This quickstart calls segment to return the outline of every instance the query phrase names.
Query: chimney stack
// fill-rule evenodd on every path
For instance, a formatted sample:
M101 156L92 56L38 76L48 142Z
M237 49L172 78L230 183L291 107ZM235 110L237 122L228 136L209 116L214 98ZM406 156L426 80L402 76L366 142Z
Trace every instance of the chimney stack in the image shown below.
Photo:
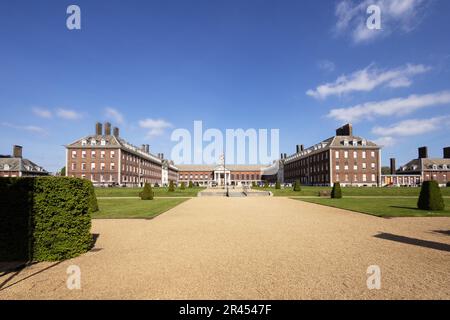
M145 146L145 151L146 153L150 153L149 145L147 143Z
M425 145L424 147L420 147L418 150L418 155L419 159L429 158L428 157L428 149Z
M114 127L113 129L113 133L114 137L118 138L119 136L119 128L118 127Z
M102 134L102 129L103 127L101 123L99 122L97 122L95 128L95 134L99 136L103 135Z
M13 148L13 157L16 158L22 158L22 148L23 150L22 146L14 145Z
M284 153L284 159L288 158L287 157L287 155L288 154Z
M105 134L106 136L110 136L111 134L111 123L107 122L106 122L104 126Z
M391 175L395 175L396 171L396 160L395 158L391 158L390 161L390 171Z
M146 151L146 147L145 144L142 144L141 147L141 151L145 152Z
M341 127L336 130L336 136L351 136L353 135L352 130L352 126L351 124L347 124Z
M296 148L296 153L299 153L304 150L304 146L302 143L301 145L297 145Z
M160 159L163 160L164 158L164 153L160 153Z
M450 159L450 147L445 147L443 150L443 158L446 159Z

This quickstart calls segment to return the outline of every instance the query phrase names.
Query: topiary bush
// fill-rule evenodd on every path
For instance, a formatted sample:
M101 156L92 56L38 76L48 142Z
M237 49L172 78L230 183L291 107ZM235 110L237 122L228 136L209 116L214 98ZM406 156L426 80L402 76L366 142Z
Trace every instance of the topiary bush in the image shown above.
M88 251L92 247L91 222L91 215L98 207L92 198L94 194L92 184L89 180L61 177L40 177L36 178L0 178L0 207L7 210L0 210L0 261L54 261L72 258Z
M279 181L277 181L275 187L275 189L281 189L281 185Z
M154 186L155 188L159 188L160 187L158 183L155 183Z
M446 183L446 187L450 187L450 181Z
M188 188L193 188L193 186L194 186L192 181L189 181Z
M172 181L170 181L169 185L168 192L174 192L175 190L174 182Z
M268 188L269 187L269 183L266 179L266 181L264 181L264 188Z
M427 181L423 182L417 205L419 209L423 210L434 211L440 211L445 209L445 204L442 197L441 191L437 182L433 180L431 181Z
M185 188L185 182L181 182L180 189L181 190L185 190L186 186Z
M296 180L294 184L293 191L298 192L302 191L301 190L301 185L299 180Z
M151 185L149 183L145 183L143 191L140 194L141 200L153 200L154 198L154 193L153 193Z
M338 199L342 198L342 191L339 182L335 182L332 189L331 194L331 198Z

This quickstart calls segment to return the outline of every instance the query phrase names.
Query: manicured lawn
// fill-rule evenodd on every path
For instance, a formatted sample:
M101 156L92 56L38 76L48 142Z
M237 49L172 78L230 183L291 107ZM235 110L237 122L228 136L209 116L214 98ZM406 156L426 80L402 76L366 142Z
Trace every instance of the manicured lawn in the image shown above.
M420 192L420 188L408 188L404 187L392 188L364 187L342 187L343 196L411 196L418 197ZM319 191L324 190L331 190L331 187L320 187L302 186L300 192L294 192L292 188L287 188L278 190L274 188L254 188L260 190L270 191L276 196L287 196L291 197L296 196L318 196ZM446 187L441 189L442 196L450 196L450 188Z
M430 212L417 209L417 198L375 198L377 199L363 198L359 199L351 198L334 199L326 198L316 198L310 199L294 199L296 200L345 209L373 215L381 217L417 217L440 216L450 216L450 199L444 199L446 207L447 208L443 211Z
M138 197L143 188L125 188L121 187L111 188L104 187L106 188L95 188L95 190L97 197ZM159 187L161 188L152 188L155 197L196 197L198 192L205 190L199 187L188 188L187 186L185 190L183 190L176 188L174 192L168 192L168 188Z
M147 201L138 199L116 199L98 199L100 211L94 214L93 219L110 219L151 218L164 212L188 200L183 198L177 199L156 199Z

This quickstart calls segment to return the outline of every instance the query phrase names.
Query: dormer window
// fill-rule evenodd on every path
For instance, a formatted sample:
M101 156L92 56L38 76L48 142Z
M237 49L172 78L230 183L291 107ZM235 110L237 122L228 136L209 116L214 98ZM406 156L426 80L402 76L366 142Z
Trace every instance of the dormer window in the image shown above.
M9 164L5 164L4 166L4 170L10 170L10 168Z
M87 142L84 138L81 143L83 145L81 146L86 146L87 144Z
M445 170L449 169L447 168L449 167L445 164L441 167Z
M93 139L91 141L91 146L95 146L96 145L96 141L97 140Z
M101 140L101 145L104 146L106 145L106 140L104 139Z
M438 168L438 167L435 163L432 167L433 170L437 170Z
M357 140L353 140L353 146L357 146L358 145L358 141Z
M362 146L366 146L367 144L367 142L364 138L361 142Z
M348 140L344 140L344 146L348 146L349 144Z

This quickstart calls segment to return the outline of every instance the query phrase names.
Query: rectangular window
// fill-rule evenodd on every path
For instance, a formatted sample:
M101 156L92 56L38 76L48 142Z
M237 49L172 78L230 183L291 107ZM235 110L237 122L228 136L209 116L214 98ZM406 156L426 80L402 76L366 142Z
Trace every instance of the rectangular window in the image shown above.
M375 163L371 163L371 168L374 169L375 169Z
M113 158L115 157L115 151L111 151L110 153L110 157Z
M371 156L372 158L375 157L375 152L373 151L371 151Z
M72 157L73 159L77 157L77 151L72 151Z
M104 159L105 157L105 151L101 151L101 158Z
M338 159L339 159L339 151L335 151L335 158Z
M375 182L376 181L376 177L375 174L372 174L371 177L372 178L372 182Z
M82 151L82 158L86 158L86 151Z
M353 158L356 159L357 159L357 151L354 151L353 154Z
M362 178L363 182L366 182L367 179L366 174L363 174Z
M96 157L96 151L92 151L91 153L91 157L94 158Z
M366 163L362 163L362 168L365 169L366 169Z
M339 171L340 170L340 166L338 165L336 165L336 170Z
M95 166L96 168L95 164L96 163L91 163L91 170L95 170Z
M344 158L346 158L347 160L348 156L348 151L344 151Z
M362 158L365 159L366 157L366 151L363 151L362 154Z
M82 163L82 170L86 170L86 163Z

